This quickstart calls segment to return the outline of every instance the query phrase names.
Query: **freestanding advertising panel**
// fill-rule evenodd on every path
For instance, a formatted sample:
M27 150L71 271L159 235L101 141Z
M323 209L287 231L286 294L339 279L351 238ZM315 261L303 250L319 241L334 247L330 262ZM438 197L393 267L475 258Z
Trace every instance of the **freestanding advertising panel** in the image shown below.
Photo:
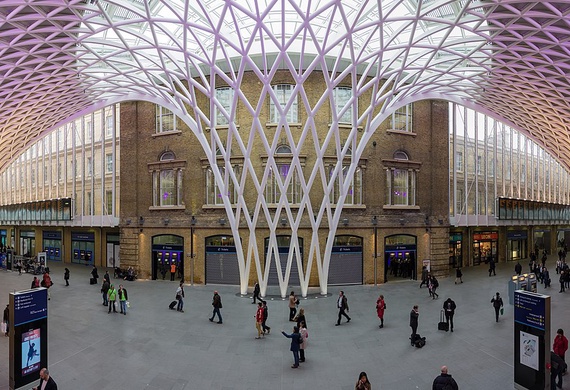
M10 318L14 320L10 324L10 343L9 352L10 364L9 368L10 374L9 382L11 390L17 389L39 379L39 373L41 368L47 367L48 360L47 309L47 289L43 288L33 289L10 293Z
M546 367L550 365L550 296L540 294L518 289L515 293L514 312L514 375L515 389L528 390L539 390L550 389L550 374Z

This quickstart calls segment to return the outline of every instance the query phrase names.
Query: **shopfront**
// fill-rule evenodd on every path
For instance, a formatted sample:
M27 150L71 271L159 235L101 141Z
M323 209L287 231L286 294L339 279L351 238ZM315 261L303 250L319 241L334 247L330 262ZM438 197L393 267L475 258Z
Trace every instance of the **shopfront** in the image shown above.
M71 232L72 248L72 262L75 263L89 265L93 265L94 263L95 233L91 232Z
M462 244L462 238L463 236L461 232L451 232L449 238L449 265L454 268L459 268L463 267Z
M417 240L416 236L408 235L393 235L385 238L385 249L384 253L385 257L384 270L385 282L394 279L417 279L416 261L417 259Z
M171 272L171 266L175 265L176 269L175 276L175 280L183 280L184 276L184 241L183 237L172 235L161 235L152 237L152 279L155 280L159 278L170 280Z
M487 263L492 259L497 263L498 236L498 232L494 231L490 231L486 232L477 232L473 233L473 265L478 265L482 262Z
M35 255L35 231L20 231L20 240L19 253L24 256L30 257Z
M515 231L507 231L507 261L517 261L522 260L528 258L528 234L526 230Z
M55 261L62 261L62 235L61 231L42 231L42 244L43 250L46 254L48 262Z

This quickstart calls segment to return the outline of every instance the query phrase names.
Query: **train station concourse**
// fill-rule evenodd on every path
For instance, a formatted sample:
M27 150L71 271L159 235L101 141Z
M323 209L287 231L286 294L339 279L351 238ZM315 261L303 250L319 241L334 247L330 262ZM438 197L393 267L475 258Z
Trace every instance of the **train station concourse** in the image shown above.
M516 263L566 255L570 231L570 4L563 1L373 0L3 0L0 5L0 266L12 273L19 265L35 271L41 258L56 268L90 269L94 266L136 274L138 285L157 290L179 283L209 292L214 285L226 295L246 296L258 282L261 295L283 300L294 289L301 298L336 295L341 287L358 294L387 285L407 286L421 279L423 269L444 280L460 270L475 273L491 264L511 270Z

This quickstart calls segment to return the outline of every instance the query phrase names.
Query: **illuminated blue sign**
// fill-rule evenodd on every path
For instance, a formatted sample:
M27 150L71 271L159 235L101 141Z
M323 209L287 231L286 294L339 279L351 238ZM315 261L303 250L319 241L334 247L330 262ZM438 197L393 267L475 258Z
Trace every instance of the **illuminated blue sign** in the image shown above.
M43 288L38 288L36 289L26 290L14 293L14 325L16 326L35 321L43 318L47 318L47 289Z
M514 318L515 322L535 328L544 331L545 329L546 298L549 298L544 295L520 290L516 290L514 297Z

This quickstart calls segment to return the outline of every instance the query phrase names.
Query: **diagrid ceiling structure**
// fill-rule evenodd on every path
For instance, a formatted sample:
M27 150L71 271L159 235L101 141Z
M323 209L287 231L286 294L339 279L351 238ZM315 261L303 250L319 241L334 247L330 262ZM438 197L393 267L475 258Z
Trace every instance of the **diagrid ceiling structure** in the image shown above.
M235 96L256 119L260 102L247 102L240 88L244 72L254 72L270 99L279 101L270 88L273 75L279 68L289 71L297 83L294 96L304 97L303 82L312 71L321 71L329 87L319 104L329 104L333 99L332 90L342 79L351 78L355 99L365 91L373 91L369 111L354 117L352 134L359 125L365 128L359 143L350 146L352 161L357 161L374 130L394 110L410 102L432 98L453 101L488 114L527 134L570 169L570 77L570 2L564 1L377 0L5 0L0 3L0 170L38 138L59 125L100 107L127 100L148 100L170 108L190 127L203 147L212 167L216 165L216 150L248 156L248 132L232 129L235 107L225 114L230 124L231 143L218 137L213 119L215 109L224 109L215 96L215 74L233 89ZM225 198L230 225L238 243L238 223L245 215L252 233L261 214L268 221L273 239L280 212L285 212L294 233L298 224L297 215L309 214L315 235L325 215L331 232L327 241L331 246L344 200L342 195L333 211L328 198L314 208L305 199L322 165L301 179L304 195L296 215L282 196L275 212L261 202L251 211L242 200L234 211ZM300 174L298 152L286 122L288 104L282 110L278 135L289 139L294 157L292 174ZM348 146L340 145L336 123L332 123L330 136L314 149L319 156L329 143L336 145L339 162L349 155ZM247 250L248 259L240 258L243 291L253 257L259 268L259 256L253 243ZM230 179L238 189L246 184L227 167L225 177L215 170L217 184L223 194ZM327 260L320 261L320 249L316 243L310 254L319 257L317 263L322 291L326 292ZM264 138L262 127L256 128L249 132L262 138L268 156L273 156L277 142ZM257 179L252 166L243 169L254 178L260 201L269 171ZM195 103L198 93L210 97L213 106L206 112ZM332 179L339 178L345 193L349 183L339 163ZM284 294L292 261L289 257L286 275L280 275L281 290ZM305 106L309 118L320 108ZM308 122L301 134L315 132ZM283 194L291 177L279 184ZM263 292L267 275L259 275ZM308 282L302 277L302 287L305 294ZM353 175L356 164L352 164L347 176ZM271 157L267 169L276 168ZM206 136L204 125L214 130Z

